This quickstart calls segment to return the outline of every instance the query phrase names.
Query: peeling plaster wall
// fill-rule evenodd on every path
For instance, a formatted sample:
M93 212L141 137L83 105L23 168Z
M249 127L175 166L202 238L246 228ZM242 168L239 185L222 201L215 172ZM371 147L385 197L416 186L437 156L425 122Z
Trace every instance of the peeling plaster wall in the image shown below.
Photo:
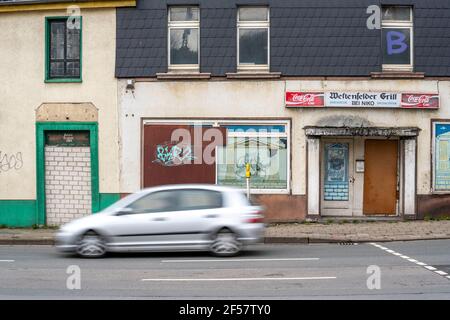
M125 193L134 192L140 188L141 118L145 117L152 118L209 118L288 118L292 119L291 151L292 155L291 190L293 195L306 195L306 139L303 128L310 125L351 126L376 126L389 127L393 126L418 127L422 130L418 136L417 190L418 194L430 194L430 185L431 119L450 119L450 81L424 80L340 80L327 81L319 80L214 81L153 81L136 83L134 93L126 92L126 80L119 80L119 116L121 141L121 192ZM431 93L440 92L440 110L348 109L325 108L321 109L288 109L284 107L284 94L286 88L290 90L307 91L327 91L331 90L352 91L382 91Z

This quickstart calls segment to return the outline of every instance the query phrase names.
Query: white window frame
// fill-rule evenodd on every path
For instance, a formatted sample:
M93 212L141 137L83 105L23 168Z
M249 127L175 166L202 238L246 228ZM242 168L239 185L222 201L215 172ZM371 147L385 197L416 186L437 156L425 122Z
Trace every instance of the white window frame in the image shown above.
M413 7L409 6L386 6L382 8L382 13L385 8L392 7L398 7L409 8L410 14L410 21L398 20L382 20L382 29L387 28L410 29L410 64L382 64L382 71L406 71L410 72L413 71L414 61L414 30ZM383 36L383 30L381 30L382 34ZM381 41L385 41L384 39Z
M244 7L238 7L237 16L237 67L238 71L270 71L270 8L266 6L246 6ZM240 63L240 29L267 29L267 38L267 64L256 65L256 64ZM242 8L267 8L267 21L240 21L239 10Z
M168 31L167 35L168 47L168 67L169 71L190 71L199 72L200 68L200 8L197 6L170 6L168 9ZM196 64L171 64L171 29L185 29L187 28L192 29L198 29L198 55L197 59L198 63ZM188 8L198 8L199 12L199 17L197 21L170 21L170 10L177 7Z
M287 185L285 189L251 189L251 194L290 194L291 188L291 137L290 120L217 120L213 119L185 120L179 119L167 120L146 119L142 122L144 126L148 124L169 125L177 124L190 125L210 125L214 127L225 125L281 125L285 126L285 132L280 132L269 134L272 137L285 137L287 140ZM264 134L252 133L246 133L234 132L229 134L230 137L233 137L245 135L247 137L251 135L258 136L264 136ZM217 163L216 165L216 186L217 184ZM246 191L245 189L241 189L242 191Z

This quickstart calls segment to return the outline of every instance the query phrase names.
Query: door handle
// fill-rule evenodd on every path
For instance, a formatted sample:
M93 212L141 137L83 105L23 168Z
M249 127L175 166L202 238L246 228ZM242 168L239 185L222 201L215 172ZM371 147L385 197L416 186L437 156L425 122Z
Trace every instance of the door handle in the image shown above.
M355 182L355 178L353 177L352 176L349 180L349 183L354 183Z
M169 219L162 217L158 218L154 218L150 220L154 221L161 222L163 221L167 221Z
M208 214L210 215L205 215L204 218L216 218L219 216L216 214Z

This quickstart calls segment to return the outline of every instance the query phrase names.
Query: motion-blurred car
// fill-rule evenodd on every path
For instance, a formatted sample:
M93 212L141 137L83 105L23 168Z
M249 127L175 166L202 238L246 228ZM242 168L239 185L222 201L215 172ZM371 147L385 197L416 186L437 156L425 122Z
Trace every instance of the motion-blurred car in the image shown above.
M263 208L251 204L243 192L232 188L207 185L176 185L157 187L143 190L126 197L99 213L78 219L62 226L56 236L56 247L59 251L76 253L83 257L102 257L108 252L186 251L208 251L218 256L233 256L239 253L245 245L260 242L264 233Z

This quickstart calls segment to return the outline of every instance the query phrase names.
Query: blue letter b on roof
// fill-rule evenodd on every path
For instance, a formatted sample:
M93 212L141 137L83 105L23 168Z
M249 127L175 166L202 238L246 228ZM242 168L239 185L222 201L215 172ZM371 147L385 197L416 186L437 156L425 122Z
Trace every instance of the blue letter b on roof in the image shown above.
M387 45L388 55L399 54L400 54L406 51L408 47L406 43L405 44L406 37L403 33L395 31L390 31L386 33L387 41Z

